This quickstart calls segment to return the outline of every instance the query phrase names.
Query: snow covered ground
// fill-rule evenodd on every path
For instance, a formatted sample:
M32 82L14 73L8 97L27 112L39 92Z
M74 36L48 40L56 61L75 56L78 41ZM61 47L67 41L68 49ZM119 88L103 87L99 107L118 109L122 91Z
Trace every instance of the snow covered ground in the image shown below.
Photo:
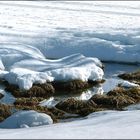
M14 114L5 120L1 123L0 124L0 128L26 128L38 126L42 125L46 125L53 124L53 121L50 116L44 113L39 113L33 110L29 110L31 111L19 111Z
M140 62L140 1L135 2L131 1L126 2L124 1L118 1L113 2L107 1L92 1L83 2L69 1L60 1L62 2L54 1L40 1L33 2L25 1L0 1L0 41L3 42L18 42L29 45L34 46L39 48L43 54L47 57L56 58L61 57L75 53L81 53L86 56L90 56L97 57L102 60L107 61L116 61L132 63Z
M140 63L140 2L138 1L91 1L84 2L80 1L11 1L0 1L0 69L0 77L5 79L12 83L19 84L20 87L26 89L30 88L34 82L41 82L47 80L60 79L59 75L66 71L66 75L60 77L64 79L77 76L87 80L86 78L98 79L102 78L103 74L102 70L100 68L101 64L99 60L91 57L96 57L103 61L110 61L130 63ZM31 128L17 129L0 129L0 138L70 138L140 138L140 118L139 120L140 113L135 106L127 109L132 111L125 111L121 112L117 111L109 111L94 113L90 115L86 118L81 120L77 120L70 122L43 126ZM48 74L44 73L46 69L49 71L50 66L52 71ZM48 60L47 58L60 58L57 60ZM11 100L6 102L13 102L14 99L11 96ZM73 56L73 54L78 54L80 53L84 55L77 55ZM107 84L112 83L110 78ZM113 81L114 85L118 82ZM62 61L66 59L70 61ZM48 69L46 65L50 65ZM82 100L86 96L81 97ZM58 69L63 66L63 69ZM77 66L75 70L74 65ZM78 57L80 60L78 63ZM123 83L127 85L129 83ZM68 57L67 55L72 55ZM71 74L69 69L71 69Z
M0 129L0 139L9 138L19 139L24 138L35 138L33 139L43 138L47 139L52 138L56 139L73 138L87 138L91 139L96 138L110 138L108 139L115 138L115 139L122 138L130 139L133 138L140 138L140 132L139 134L140 127L139 122L140 111L125 111L121 112L117 111L105 111L101 112L95 113L89 115L86 119L78 120L71 122L56 124L43 126L31 128L14 129L12 130L4 129Z

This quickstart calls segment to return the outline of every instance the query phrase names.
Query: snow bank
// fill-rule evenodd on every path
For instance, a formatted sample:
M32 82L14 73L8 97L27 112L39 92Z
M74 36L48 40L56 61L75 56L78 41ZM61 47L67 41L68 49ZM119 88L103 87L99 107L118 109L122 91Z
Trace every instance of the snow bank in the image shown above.
M55 124L47 126L42 126L37 128L21 129L17 129L15 132L15 129L11 130L4 130L0 129L0 134L1 138L12 138L17 139L21 138L21 137L25 139L34 138L39 139L43 138L62 139L68 139L66 138L73 139L71 138L77 139L75 138L84 139L82 138L88 139L92 139L96 138L103 139L101 138L112 139L112 138L119 139L121 138L130 139L132 138L135 139L140 137L139 128L140 130L140 121L139 117L140 115L140 111L103 111L101 112L93 113L86 118L82 120L75 120L77 121L63 123Z
M115 2L92 1L88 2L62 2L64 1L54 2L36 1L32 1L28 2L24 1L18 1L14 2L6 1L0 1L0 11L2 11L0 15L0 31L1 29L0 38L0 42L19 42L25 44L29 44L39 49L46 57L57 58L63 57L69 55L76 53L80 53L86 56L91 57L96 57L104 61L112 61L130 63L140 63L140 9L140 1L135 2L135 3L131 1L127 2L123 1ZM34 53L36 52L34 49Z
M38 126L42 125L46 125L54 123L53 122L53 121L49 115L43 113L39 113L35 111L31 110L32 111L20 111L16 113L9 117L1 123L0 124L0 128L21 128L25 127L25 128Z
M1 61L0 66L4 66L4 70L0 70L0 78L7 80L10 84L14 84L19 86L20 89L24 89L27 90L31 88L34 82L35 83L42 83L54 81L66 81L71 80L80 79L84 81L93 80L93 81L100 80L102 79L103 75L103 70L99 67L103 67L100 61L96 58L86 57L85 56L80 54L76 54L55 60L50 60L45 58L43 54L36 48L32 46L27 46L23 44L10 44L3 44L4 45L0 45L0 55Z

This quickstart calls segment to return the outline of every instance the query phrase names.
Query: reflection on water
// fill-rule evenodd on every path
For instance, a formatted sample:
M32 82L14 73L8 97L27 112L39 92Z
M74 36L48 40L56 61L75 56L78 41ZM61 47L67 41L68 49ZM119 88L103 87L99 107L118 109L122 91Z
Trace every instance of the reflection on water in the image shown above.
M7 92L3 89L5 89L5 86L1 84L0 85L0 94L1 92L4 96L1 100L0 98L0 103L9 104L9 105L14 103L15 101L14 95L13 97L9 92Z
M41 104L43 106L47 106L49 107L54 106L59 102L67 99L68 98L73 97L79 100L87 100L91 98L94 94L104 94L110 91L111 90L113 90L119 83L123 81L123 80L117 77L117 75L125 72L131 72L136 70L140 68L140 66L136 65L117 64L111 63L104 63L105 67L104 72L105 73L104 77L106 80L103 84L97 85L99 86L94 87L82 92L83 93L63 93L59 95L52 97L48 100L43 101Z
M117 77L118 74L126 72L131 72L136 70L140 68L140 66L134 65L119 64L109 63L104 63L105 67L104 72L105 73L104 78L107 80L104 83L97 86L89 89L82 92L65 92L57 94L55 96L41 102L40 105L45 106L51 107L56 105L59 102L67 99L68 98L73 97L79 100L87 100L91 98L94 94L104 94L115 88L122 80ZM2 85L0 85L0 92L4 94L4 96L0 101L0 103L12 104L15 100L15 99L10 93L6 92L5 92L4 88L6 88Z
M115 79L117 75L122 73L136 71L138 69L140 69L140 66L136 65L129 65L125 64L111 63L104 63L105 67L104 71L105 69L104 73L105 71L105 78L110 78L115 77Z
M81 93L81 95L77 97L76 98L80 100L86 100L90 99L93 95L98 94L103 94L104 92L104 91L101 85L100 86L94 87L90 89L89 89L86 91Z

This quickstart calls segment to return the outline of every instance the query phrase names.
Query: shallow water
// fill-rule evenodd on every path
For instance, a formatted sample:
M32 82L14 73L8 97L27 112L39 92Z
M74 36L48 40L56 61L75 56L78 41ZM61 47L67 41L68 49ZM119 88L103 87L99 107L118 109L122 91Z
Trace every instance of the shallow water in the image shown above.
M127 72L131 72L135 71L140 68L140 66L138 65L119 64L115 63L103 63L105 67L104 72L104 77L106 81L102 84L99 85L95 87L93 87L87 90L82 92L83 93L70 93L66 92L62 93L59 93L59 95L52 97L48 100L43 101L41 104L41 105L50 107L53 106L54 106L59 102L68 98L73 97L80 100L87 100L91 98L94 94L104 94L115 88L121 81L124 81L118 77L116 76L119 74Z
M85 91L78 93L70 92L66 92L60 93L54 96L55 97L50 97L50 99L42 101L40 104L43 106L47 106L50 107L54 106L59 102L68 98L73 97L80 100L87 100L91 98L94 94L104 94L109 91L115 88L122 79L118 78L117 75L126 72L131 72L136 70L140 68L140 66L136 65L119 64L113 63L104 63L105 66L104 71L104 78L107 80L104 83L99 85L95 87L93 87ZM4 85L0 85L0 92L5 95L4 96L0 101L0 103L11 104L13 104L15 100L15 98L9 93L4 91Z
M99 85L95 87L93 87L87 90L82 92L83 93L72 93L66 92L60 93L56 96L51 97L48 99L41 102L40 103L41 106L46 106L49 108L50 106L50 108L54 106L59 102L68 98L73 97L80 100L87 100L91 98L94 94L104 94L109 91L115 88L122 79L120 79L117 75L122 73L135 71L136 70L140 68L140 66L136 65L117 64L111 63L104 63L105 67L104 72L105 73L104 77L106 81L102 84ZM15 99L10 93L6 92L5 92L4 88L6 88L2 85L0 85L0 92L5 95L4 96L0 101L0 103L11 104L13 104L15 100ZM72 117L68 119L64 119L60 120L61 123L73 121L81 119L85 119L81 117L73 117L72 115ZM129 107L129 106L123 109L127 110L138 110L140 109L140 105L138 103L137 105L133 105ZM15 111L13 107L13 112ZM72 114L68 114L69 116Z
M116 76L122 73L135 71L140 68L140 66L138 65L119 64L118 64L116 63L103 63L105 67L104 70L104 77L106 81L104 83L97 86L91 88L87 90L82 92L83 93L66 92L60 93L56 93L56 95L52 97L51 97L47 100L42 101L39 105L51 107L56 105L59 102L68 98L73 97L80 100L87 100L91 98L94 94L104 94L113 89L118 85L118 83L122 81L123 80ZM0 100L0 103L11 104L13 104L15 100L15 98L9 93L4 91L4 86L2 85L0 85L0 90L3 95L4 93L4 97Z

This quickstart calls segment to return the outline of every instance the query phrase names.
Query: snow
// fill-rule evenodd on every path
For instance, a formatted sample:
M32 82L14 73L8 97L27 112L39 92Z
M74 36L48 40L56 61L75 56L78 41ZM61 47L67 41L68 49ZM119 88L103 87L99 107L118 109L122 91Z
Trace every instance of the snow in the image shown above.
M50 125L46 125L38 127L34 127L26 129L27 128L17 129L10 129L12 130L4 129L0 129L0 135L2 139L5 138L12 138L16 139L21 138L21 137L25 139L34 138L38 139L39 138L45 138L50 139L48 138L57 139L68 139L66 138L73 139L71 138L77 139L77 138L81 139L85 138L91 139L96 138L100 138L113 139L111 138L120 139L120 138L131 139L131 138L135 139L140 137L139 128L140 130L140 124L139 126L140 121L139 117L140 115L140 111L138 110L136 111L103 111L95 113L93 113L84 119L74 121Z
M86 2L62 1L46 1L17 1L13 2L7 1L0 1L0 18L3 20L0 20L0 43L7 42L7 43L12 42L23 44L27 44L30 46L34 46L40 50L46 57L58 58L77 53L80 53L86 56L91 57L96 57L104 61L110 61L130 63L140 63L140 13L140 2L136 1L135 3L131 1L127 2L123 1L116 2L104 1L90 1ZM43 57L39 55L38 57Z
M55 107L56 104L60 102L58 101L57 101L53 98L55 97L51 97L48 99L44 99L46 100L41 101L39 105L41 106L45 106L49 108L54 107Z
M134 104L136 105L131 105L127 107L123 108L126 110L131 110L129 111L134 110L140 110L140 104Z
M51 60L47 59L42 55L38 49L35 49L35 52L30 47L28 52L28 48L26 48L27 53L23 52L23 48L15 45L15 47L10 49L5 46L0 46L0 50L1 50L0 54L2 54L0 57L3 58L3 64L5 68L5 70L1 70L0 73L0 77L6 80L11 84L13 84L18 85L20 89L22 89L27 90L31 88L34 83L42 83L56 81L66 81L78 79L85 81L92 80L94 81L102 79L104 74L103 70L101 69L102 65L100 61L96 58L86 57L84 55L80 54L75 54L62 58L55 60ZM37 58L35 57L40 56ZM42 56L41 58L39 57Z
M128 81L122 81L124 82L120 82L119 85L120 86L128 88L135 87L139 87L139 85Z
M19 111L14 114L13 115L9 117L1 123L0 124L0 128L21 128L25 127L25 128L38 126L43 125L48 125L53 123L53 121L50 116L44 113L39 113L35 111L31 110L29 111Z
M138 1L88 1L38 1L0 1L0 73L0 79L5 79L10 83L18 85L22 89L29 89L33 83L43 83L47 81L60 80L70 80L79 78L85 81L89 79L93 80L102 79L103 76L102 63L98 60L128 63L140 63L140 2ZM140 138L139 128L140 129L139 121L140 111L138 110L132 110L140 106L134 106L128 111L106 111L94 113L82 120L76 120L71 122L54 124L31 128L13 129L0 129L0 138L43 138L103 138ZM19 112L18 117L15 114L3 122L6 127L28 127L46 123L46 115L39 114L35 112ZM104 91L106 92L120 83L126 86L135 86L131 83L118 79L109 78L103 85L103 87L96 88L101 95ZM83 94L78 99L86 100L92 96L93 92L87 91L87 95ZM42 102L42 105L49 106L56 104L55 99L51 98L48 102ZM6 94L1 100L2 103L7 102L12 103L14 99L11 95L11 101L4 100L8 94ZM109 74L110 76L116 67L111 66L112 68ZM19 126L17 126L17 119L15 118L21 119ZM55 60L50 60L45 58L58 58ZM4 93L3 88L1 93ZM25 120L22 118L26 116ZM27 122L29 118L31 121Z

